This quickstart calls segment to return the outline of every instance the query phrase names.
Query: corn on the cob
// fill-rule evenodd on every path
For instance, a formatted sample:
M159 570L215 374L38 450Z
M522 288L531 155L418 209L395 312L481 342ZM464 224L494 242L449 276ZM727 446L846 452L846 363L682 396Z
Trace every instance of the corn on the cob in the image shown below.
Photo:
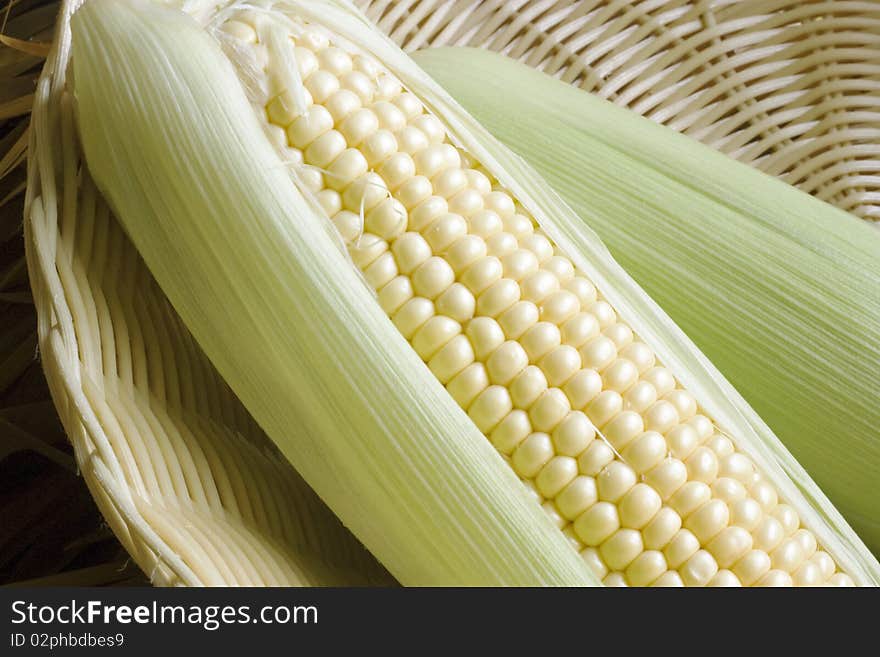
M556 524L604 583L687 585L786 585L851 584L789 506L779 500L775 487L756 470L752 461L702 413L697 403L596 290L595 286L541 231L532 217L481 166L453 145L442 123L373 58L344 49L319 28L286 31L305 90L305 107L298 109L291 90L271 85L285 76L259 36L272 18L255 10L236 13L220 28L241 56L265 62L263 86L272 94L265 107L269 133L287 161L303 167L310 188L346 242L353 259L377 294L380 305L447 390L509 463Z
M504 548L535 556L532 541L544 540L562 565L539 563L536 570L509 582L581 583L584 564L607 585L848 585L872 581L876 564L820 499L818 514L749 439L750 425L733 422L743 433L727 430L668 360L688 359L651 342L652 324L627 315L628 295L615 292L600 270L565 246L568 239L525 194L508 190L495 157L468 139L467 119L446 114L444 121L371 52L388 48L379 38L361 46L356 31L368 28L334 2L280 2L204 13L253 102L269 142L251 145L261 168L270 142L306 196L298 203L288 182L289 221L313 231L299 216L326 215L383 311L459 407L501 456L482 465L489 473L503 458L553 522L528 526L530 503L505 490L475 500L479 525L502 513L500 503L510 504L517 521L495 529L494 540L511 531ZM190 221L180 209L196 210L187 196L204 176L238 173L248 164L189 161L194 170L157 199L151 172L136 172L137 180L122 182L135 157L129 152L157 118L186 125L167 108L154 109L136 99L132 145L114 143L79 117L88 163L174 302L192 302L190 285L202 286L219 259L239 257L235 250L207 254L181 288L155 250L184 237L162 212ZM326 463L333 451L309 458L306 447L281 439L277 413L243 385L259 372L284 390L285 376L247 365L231 382L306 477L404 583L450 582L448 564L405 563L420 550L390 546L355 513L365 509L332 489L331 475L356 475L348 463ZM119 79L104 39L121 39L106 26L117 20L132 27L143 20L102 2L81 21L82 56L74 58L77 88L90 109L96 107L98 79ZM214 295L179 310L228 378L236 361L207 333ZM463 535L489 576L472 569L463 581L503 581L509 564L488 564L487 536ZM440 498L447 487L431 472L430 432L455 426L431 427L419 409L412 431L425 433L425 463L397 462L428 478ZM204 113L228 134L210 137L241 142L245 136L212 104ZM258 184L249 177L243 188L257 195L235 207L277 211L277 199L246 186ZM394 529L409 515L431 511L429 499L386 512ZM331 390L318 372L315 391L301 393L297 409ZM191 140L182 146L199 152L199 138L161 130L157 141ZM370 493L369 503L395 494L342 485L342 495ZM151 34L129 38L148 53L164 39ZM378 402L372 412L404 417L411 411ZM442 456L458 469L462 446L450 443ZM139 203L151 209L154 227L133 218ZM173 23L177 14L150 8L151 20ZM580 567L570 563L561 536L581 555ZM378 377L386 361L356 365ZM151 91L170 92L175 85L160 77ZM305 364L310 343L289 348ZM341 433L352 418L335 405ZM233 298L243 294L241 284L226 278ZM438 520L438 530L454 528L456 519ZM276 181L283 174L259 168L259 174ZM326 306L342 303L328 287ZM424 403L442 405L427 387ZM413 76L409 63L396 62L398 70ZM309 309L318 310L321 299L306 298ZM269 259L287 255L285 241ZM246 308L249 302L234 298L229 307ZM479 471L463 483L486 482ZM197 72L175 61L183 76ZM328 428L332 418L307 423ZM496 485L505 485L506 477L490 475ZM821 528L804 524L802 512ZM106 23L96 12L115 14ZM229 103L231 90L217 91ZM417 532L430 531L420 518Z

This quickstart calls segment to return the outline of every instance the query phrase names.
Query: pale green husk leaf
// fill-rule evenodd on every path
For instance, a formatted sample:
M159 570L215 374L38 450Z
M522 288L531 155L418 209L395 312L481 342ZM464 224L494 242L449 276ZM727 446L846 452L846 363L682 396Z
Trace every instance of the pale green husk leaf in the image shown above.
M416 53L416 60L495 135L537 169L607 245L614 256L679 325L746 398L876 554L880 553L880 364L880 234L864 222L680 134L503 57L480 50L438 49Z

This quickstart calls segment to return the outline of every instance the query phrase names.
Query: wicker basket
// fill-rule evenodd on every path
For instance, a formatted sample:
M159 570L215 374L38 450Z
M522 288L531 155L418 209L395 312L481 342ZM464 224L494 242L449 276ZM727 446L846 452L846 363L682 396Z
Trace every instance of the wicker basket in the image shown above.
M92 184L76 144L65 83L70 47L68 19L81 0L67 0L62 6L56 38L34 100L25 217L25 235L43 364L55 404L74 448L80 470L107 521L139 566L157 585L246 584L363 584L389 582L390 578L281 458L194 343ZM880 130L866 100L878 85L875 47L878 7L869 3L685 2L486 2L445 0L359 3L380 26L409 49L438 44L472 44L500 50L698 138L865 218L880 218Z

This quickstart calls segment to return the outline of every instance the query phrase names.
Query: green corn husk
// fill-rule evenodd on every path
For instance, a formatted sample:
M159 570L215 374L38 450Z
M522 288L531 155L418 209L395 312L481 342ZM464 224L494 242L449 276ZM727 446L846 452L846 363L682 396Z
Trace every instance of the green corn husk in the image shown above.
M73 65L80 136L89 170L188 328L241 400L302 476L402 584L595 585L596 577L527 493L518 478L417 356L368 292L314 198L303 192L266 137L233 66L199 22L178 11L142 0L91 0L73 17ZM735 435L837 563L858 584L880 584L880 567L827 499L755 413L678 328L610 256L595 234L526 166L465 113L439 87L347 3L334 0L264 2L264 10L282 9L323 25L380 60L446 124L464 147L519 199L555 243L571 257L726 434ZM218 2L184 3L201 20L209 20Z
M864 222L680 134L499 55L482 50L447 48L417 52L414 59L498 138L537 169L608 246L613 255L678 324L748 400L876 554L880 554L880 352L880 233Z

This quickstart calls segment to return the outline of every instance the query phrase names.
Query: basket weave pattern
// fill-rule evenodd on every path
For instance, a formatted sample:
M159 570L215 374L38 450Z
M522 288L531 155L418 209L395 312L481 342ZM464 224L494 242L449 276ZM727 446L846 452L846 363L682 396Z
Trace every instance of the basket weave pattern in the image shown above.
M476 46L498 51L682 132L862 218L880 221L880 2L788 2L776 0L643 1L557 0L358 0L365 13L406 50L442 46Z
M139 566L159 585L240 584L353 584L389 581L388 577L277 453L193 341L91 182L76 143L65 76L70 54L69 17L82 0L63 2L56 39L35 94L30 142L25 234L42 360L55 404L74 447L80 470L107 521ZM434 0L359 2L380 27L408 49L439 45L475 45L501 51L695 137L863 217L880 219L880 125L876 111L880 73L870 54L880 23L877 4L842 2L815 4L772 2L589 2Z

